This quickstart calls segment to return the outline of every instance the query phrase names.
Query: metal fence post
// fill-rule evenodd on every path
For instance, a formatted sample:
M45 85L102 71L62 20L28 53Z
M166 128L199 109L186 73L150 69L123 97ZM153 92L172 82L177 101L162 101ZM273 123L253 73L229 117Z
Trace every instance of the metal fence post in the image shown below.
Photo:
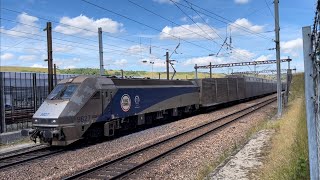
M33 95L33 107L35 113L37 109L37 88L36 77L36 73L32 73L32 89L33 93L32 91Z
M315 106L315 98L314 82L313 61L312 56L313 52L311 36L311 26L302 27L303 45L304 58L305 80L305 92L306 114L307 119L308 137L309 158L310 172L310 180L319 180L319 165L317 141L317 126L316 122L317 120L317 116Z
M194 67L195 71L195 79L198 79L198 74L197 70L198 68L196 63Z
M5 91L4 93L5 88L5 84L3 82L4 76L4 72L0 72L0 86L1 90L0 95L1 111L1 127L0 132L2 133L6 132L5 114Z

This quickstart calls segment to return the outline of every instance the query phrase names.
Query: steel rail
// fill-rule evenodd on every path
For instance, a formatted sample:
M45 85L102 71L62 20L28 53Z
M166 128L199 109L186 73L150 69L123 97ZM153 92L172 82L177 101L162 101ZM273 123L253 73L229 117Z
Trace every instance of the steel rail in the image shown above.
M11 166L19 165L23 163L29 162L37 159L50 156L63 151L65 150L62 148L58 149L50 147L44 147L42 148L33 150L20 153L14 153L11 155L0 158L0 170L6 168L13 167Z
M34 144L36 145L31 145L26 147L18 148L20 149L15 149L13 150L0 153L0 160L1 162L1 158L5 156L7 156L11 154L17 154L17 153L26 151L30 149L37 148L39 148L44 145L38 144Z
M201 125L176 135L168 138L164 140L147 146L141 149L134 151L110 161L101 164L96 166L82 171L74 175L64 178L65 180L74 179L94 179L94 176L99 176L96 178L112 179L116 179L121 178L129 174L166 155L212 132L223 127L232 122L257 110L275 101L276 101L276 97L273 97L248 107L232 113L228 114L224 116ZM140 163L129 163L125 161L131 158L142 156L144 152L145 153L150 150L155 149L159 150L159 148L155 148L168 143L170 146L170 142L182 137L190 135L196 131L200 131L211 125L216 127L214 127L182 143L156 155ZM225 121L222 125L217 123Z

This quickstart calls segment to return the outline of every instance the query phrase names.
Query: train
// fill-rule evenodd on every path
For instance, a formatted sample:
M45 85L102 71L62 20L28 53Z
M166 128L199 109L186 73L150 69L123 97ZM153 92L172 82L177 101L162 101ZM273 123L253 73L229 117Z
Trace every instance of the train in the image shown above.
M276 81L253 77L235 77L195 79L187 80L135 79L129 79L113 78L102 76L91 76L82 75L69 78L60 81L35 113L32 120L32 129L20 131L23 136L30 136L31 139L36 142L37 138L43 143L53 146L67 146L81 139L89 138L110 137L114 136L117 131L138 127L147 124L151 124L155 121L169 118L178 117L222 104L231 102L235 102L271 94L276 92L277 86Z

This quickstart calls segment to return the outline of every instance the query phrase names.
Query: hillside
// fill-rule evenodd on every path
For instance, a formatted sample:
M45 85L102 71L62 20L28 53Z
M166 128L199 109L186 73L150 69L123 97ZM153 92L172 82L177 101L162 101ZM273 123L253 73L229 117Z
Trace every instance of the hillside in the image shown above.
M1 72L32 72L47 73L47 69L45 68L24 67L5 66L1 66L0 69ZM85 68L77 68L73 69L59 69L57 70L57 74L79 74L94 75L98 75L99 73L99 69ZM155 72L139 71L124 71L124 76L144 77L157 78L159 77L159 72ZM175 79L179 79L194 78L194 72L177 72L175 76ZM120 76L122 71L118 70L107 70L106 73L108 75L113 75ZM209 73L205 73L199 72L197 77L202 78L209 77ZM225 75L221 74L213 74L213 77L222 77ZM164 72L160 72L161 76L161 78L165 78L166 77L166 73ZM173 76L171 72L170 77Z

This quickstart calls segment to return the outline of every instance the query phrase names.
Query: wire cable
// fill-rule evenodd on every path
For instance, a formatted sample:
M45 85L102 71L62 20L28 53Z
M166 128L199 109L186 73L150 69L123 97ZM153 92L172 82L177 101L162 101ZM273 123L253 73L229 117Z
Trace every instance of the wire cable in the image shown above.
M228 24L231 22L230 26L231 26L242 29L242 30L259 37L269 40L274 40L266 36L261 35L261 34L247 29L247 27L242 26L238 24L234 24L233 21L230 20L226 18L215 13L201 7L187 0L185 0L194 6L208 13L197 11L201 14L205 15L223 23ZM185 6L185 5L178 2L175 2L180 5L192 9L188 6ZM212 15L219 17L220 19L214 17L206 13L214 14Z
M52 20L52 19L45 18L37 16L37 18L38 18L42 20L53 22L59 24L60 24L71 27L86 31L91 32L98 33L94 31L88 29L82 28L75 26L67 24ZM107 36L113 38L129 42L133 43L137 43L138 44L139 42L131 40L124 38L119 37L111 35L110 34L110 33L106 31L101 31L108 34L107 35ZM9 11L15 13L19 14L24 13L26 12L22 12L6 8L1 8L1 9ZM151 46L155 48L159 48L165 50L167 49L165 48L164 48L156 46ZM37 28L41 28L41 29L43 28L39 27ZM149 44L145 44L143 45L147 45ZM21 24L23 24L22 22ZM55 30L54 32L56 32ZM64 34L63 32L62 34ZM67 35L66 33L65 35Z
M212 52L213 51L207 48L191 42L184 39L182 39L173 35L172 35L168 33L162 32L163 31L156 28L141 22L126 16L116 12L103 7L99 5L93 3L86 0L80 0L86 3L101 9L111 13L119 16L124 18L141 25L147 27L156 31L158 31L166 34L173 37L173 38L180 39L185 42L193 45L206 50L210 52Z

